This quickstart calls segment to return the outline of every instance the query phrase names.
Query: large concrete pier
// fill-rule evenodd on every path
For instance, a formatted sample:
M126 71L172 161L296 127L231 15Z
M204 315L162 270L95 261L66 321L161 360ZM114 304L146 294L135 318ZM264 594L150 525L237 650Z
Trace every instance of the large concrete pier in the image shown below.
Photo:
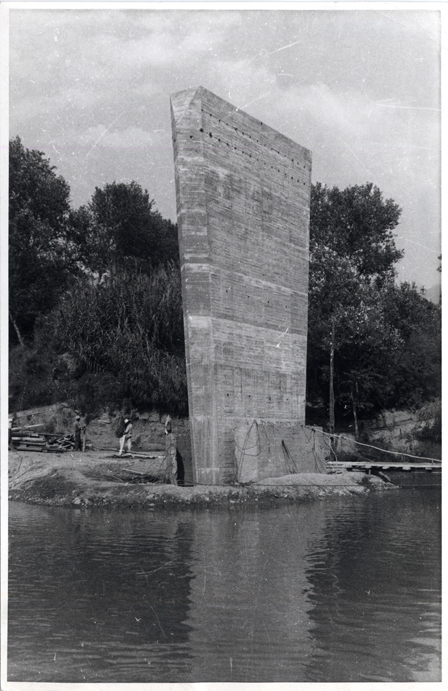
M255 421L289 427L304 423L305 409L308 279L308 249L311 161L309 151L201 87L174 94L171 100L177 203L182 276L188 384L194 479L197 483L216 484L239 479L235 453L235 433ZM284 467L275 469L275 465L264 470L265 475L282 474ZM261 478L256 467L250 473L251 479Z

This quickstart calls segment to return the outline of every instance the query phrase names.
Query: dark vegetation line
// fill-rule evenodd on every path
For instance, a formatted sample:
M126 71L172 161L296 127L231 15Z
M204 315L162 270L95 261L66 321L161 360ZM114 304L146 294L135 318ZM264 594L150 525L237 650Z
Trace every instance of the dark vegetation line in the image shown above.
M10 141L9 266L10 412L65 400L89 416L105 409L150 409L180 415L188 415L181 291L177 227L157 212L154 201L139 184L113 182L95 190L89 203L74 210L70 204L70 188L42 152L25 149L19 137ZM393 231L399 223L401 209L370 183L341 190L316 183L311 193L309 308L307 380L308 424L323 424L331 431L352 425L358 438L362 437L359 420L386 409L419 407L441 396L441 308L426 299L423 291L408 283L396 284L396 264L404 254L395 245ZM430 441L441 436L437 426L426 431Z

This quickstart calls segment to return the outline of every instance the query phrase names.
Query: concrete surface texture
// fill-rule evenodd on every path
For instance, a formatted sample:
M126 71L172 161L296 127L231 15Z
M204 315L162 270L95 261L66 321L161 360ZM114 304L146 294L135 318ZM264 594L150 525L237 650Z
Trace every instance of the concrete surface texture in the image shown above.
M234 433L237 426L257 420L275 423L304 423L305 409L308 283L309 214L311 174L311 153L266 125L200 87L173 94L171 101L177 204L181 261L192 450L195 482L212 484L237 480ZM269 471L272 475L284 473L284 467L275 468L275 462Z
M272 476L275 470L275 477L286 474L313 474L326 472L326 464L332 457L327 438L318 432L299 424L278 422L253 421L238 425L235 430L235 453L237 468L237 481L244 483L261 481Z

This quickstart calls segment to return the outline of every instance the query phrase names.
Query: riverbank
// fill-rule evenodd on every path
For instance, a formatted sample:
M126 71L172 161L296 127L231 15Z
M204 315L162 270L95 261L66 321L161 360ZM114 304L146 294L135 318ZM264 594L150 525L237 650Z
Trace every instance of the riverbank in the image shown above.
M9 455L9 499L23 502L46 505L90 507L121 507L153 509L157 507L229 505L249 503L268 504L289 501L306 501L331 496L351 495L396 488L377 477L355 472L342 471L329 474L299 474L267 479L248 485L204 486L185 487L146 480L152 476L155 456L139 458L128 455L119 458L115 451L51 454L39 452L22 452L12 451Z

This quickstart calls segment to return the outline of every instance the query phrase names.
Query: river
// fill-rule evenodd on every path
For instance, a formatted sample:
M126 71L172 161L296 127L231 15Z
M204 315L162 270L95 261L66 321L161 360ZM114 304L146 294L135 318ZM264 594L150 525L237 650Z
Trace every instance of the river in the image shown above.
M440 681L441 597L441 492L436 489L411 489L265 508L232 506L227 509L126 511L82 510L9 503L9 547L8 680L26 682L369 682Z

